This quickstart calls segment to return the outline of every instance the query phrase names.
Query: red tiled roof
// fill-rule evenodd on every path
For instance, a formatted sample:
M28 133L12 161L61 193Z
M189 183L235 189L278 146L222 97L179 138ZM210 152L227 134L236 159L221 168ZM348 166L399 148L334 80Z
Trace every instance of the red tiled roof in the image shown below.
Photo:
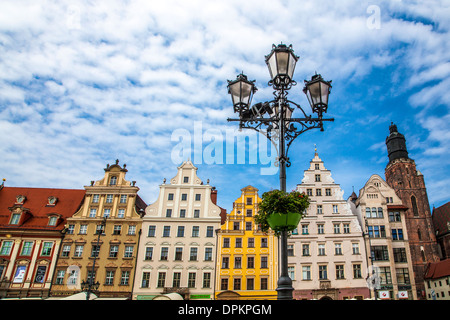
M437 236L438 236L442 235L450 231L449 230L446 223L450 221L450 202L447 202L447 203L437 208L433 208L432 217L433 224L435 232L436 230L437 232Z
M21 230L61 230L64 228L65 220L73 215L81 206L85 195L85 190L73 189L34 188L8 187L3 187L0 191L0 229ZM21 225L17 226L9 224L11 216L11 212L9 208L15 206L17 195L24 195L26 199L22 206L28 209L32 216ZM56 226L48 226L49 218L48 214L57 214L61 216ZM54 206L47 206L50 195L58 199Z
M424 279L435 279L445 277L450 275L450 259L447 259L442 261L433 263L429 263Z

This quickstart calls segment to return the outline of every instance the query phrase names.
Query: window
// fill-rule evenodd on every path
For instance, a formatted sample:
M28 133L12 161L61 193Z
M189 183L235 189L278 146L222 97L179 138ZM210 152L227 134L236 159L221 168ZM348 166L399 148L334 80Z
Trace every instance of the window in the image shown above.
M200 210L196 209L194 211L194 218L199 218L200 216Z
M315 177L315 182L320 182L321 181L320 174L316 174Z
M25 241L22 248L21 255L24 256L29 256L31 255L34 242L30 241ZM70 250L70 244L69 246L69 252ZM63 248L63 252L64 252L64 246ZM65 256L63 254L61 255Z
M287 247L287 255L290 256L294 256L294 245L292 244L288 244Z
M260 280L260 290L267 290L268 288L268 278L266 277L261 277Z
M247 259L247 268L249 269L253 269L255 267L255 263L254 256L248 256Z
M230 246L230 238L223 238L223 248L229 248Z
M119 246L117 245L111 245L109 254L109 258L117 258L118 250L119 250Z
M183 181L184 183L188 183L189 181L189 177L183 177Z
M110 179L110 185L112 186L117 184L117 178L116 176L112 176Z
M75 225L69 225L67 229L67 234L74 234Z
M322 214L323 213L322 210L322 205L317 205L317 214Z
M339 213L338 210L338 205L333 205L333 213Z
M196 277L196 273L194 272L190 272L188 275L188 288L195 288Z
M402 229L393 229L391 230L392 232L392 240L404 240L403 237L403 233Z
M212 248L205 248L205 259L203 260L208 261L212 261L212 255L213 251Z
M248 205L252 205L252 198L251 197L247 197L246 200L246 204Z
M388 261L389 259L388 251L387 246L372 246L371 249L371 256L374 261Z
M246 211L246 215L247 217L251 217L252 215L252 209L247 209Z
M166 217L171 217L172 213L172 209L166 209Z
M416 199L413 195L411 198L411 200L413 211L414 216L418 216L419 215L418 210Z
M268 238L263 237L262 239L261 237L261 248L267 248L268 246Z
M234 278L233 285L233 289L236 290L241 290L241 279L239 278Z
M306 224L302 224L302 233L303 235L307 235L309 234L308 229L308 225Z
M195 194L195 201L201 201L201 194Z
M174 272L173 277L173 281L172 285L174 288L178 288L180 287L181 277L181 273L179 272Z
M121 195L120 198L120 202L121 204L125 204L127 201L127 195Z
M180 218L185 218L186 214L186 209L180 209Z
M110 217L111 209L104 209L104 212L103 217L108 218Z
M112 203L113 201L113 195L112 194L108 194L106 197L106 203Z
M165 261L169 260L168 259L168 247L161 247L161 251L160 260Z
M326 196L331 196L331 189L330 188L326 188L325 190L326 192Z
M325 254L325 244L318 244L318 255L320 256L324 256Z
M329 279L327 277L327 266L325 265L319 265L319 280L325 280Z
M228 278L222 278L221 281L221 290L228 290Z
M125 209L118 209L118 213L117 218L124 218L125 213Z
M308 196L312 196L312 189L307 188L309 189L307 189L307 194Z
M97 214L97 209L93 208L90 209L89 217L91 218L95 218Z
M214 227L212 226L207 226L206 238L207 237L214 237Z
M233 230L239 230L239 222L234 222L233 225Z
M183 226L178 226L177 231L177 237L184 237L184 233L185 227Z
M261 268L268 268L268 257L266 256L261 256Z
M155 237L156 226L154 225L150 225L148 229L148 237Z
M345 279L344 269L344 265L336 265L336 279Z
M340 225L339 223L337 224L333 224L334 228L334 232L335 234L339 234L340 232Z
M141 286L143 288L148 288L150 283L150 272L143 272Z
M182 201L186 201L187 199L187 194L183 193L185 194L182 194L181 199Z
M407 262L406 249L404 248L393 248L394 260L394 262Z
M175 248L175 259L173 260L179 261L183 260L183 248Z
M398 284L401 284L406 285L410 284L410 280L409 273L407 268L397 268L396 271L397 280Z
M144 260L152 260L153 251L153 247L146 247L145 255Z
M242 248L242 238L236 238L235 241L235 248Z
M234 263L234 268L236 269L240 269L242 267L241 263L241 259L243 259L239 256L235 256Z
M254 238L248 238L248 248L254 248Z
M191 247L190 250L190 257L189 261L197 261L197 257L198 249L197 247Z
M254 290L254 278L247 278L247 284L246 289L249 290Z
M318 224L317 226L318 234L324 234L324 224Z
M100 234L104 234L104 226L103 226L99 224L99 225L96 226L96 230L95 233L96 235Z
M130 225L128 229L128 235L135 235L136 233L136 226L134 225Z
M48 225L51 226L55 226L58 218L57 216L51 216L49 219Z
M353 278L356 279L360 279L362 278L361 269L361 264L354 264L353 267Z
M114 283L114 276L115 272L113 271L106 271L105 284L106 285L113 285Z
M17 225L19 222L21 214L17 213L16 213L12 214L12 215L10 223L12 225Z
M158 275L157 287L160 288L165 287L166 273L167 272L159 272Z
M92 197L92 203L98 203L99 201L99 194L94 194Z
M69 245L64 245L62 248L61 256L64 257L69 257L70 253L71 246ZM22 252L23 254L23 251Z
M222 268L224 269L228 269L229 267L229 257L222 257Z
M55 284L60 285L64 284L65 270L58 270L57 272Z
M168 196L168 200L171 201L174 199L174 194L173 193L169 193Z
M321 196L321 189L316 189L316 196Z
M192 237L199 237L199 226L193 226L192 229Z
M74 256L75 258L79 258L82 257L83 249L84 249L84 245L76 245L75 248Z
M378 207L377 210L377 218L383 218L383 209L380 207Z
M350 226L349 224L345 224L343 225L344 231L345 235L346 234L350 233Z
M119 225L114 225L113 230L113 235L120 235L121 233L121 227L123 226Z
M170 237L170 226L164 226L163 229L163 237Z
M302 244L302 255L305 256L310 256L310 245L308 244Z
M245 230L247 231L251 231L252 229L252 222L246 222L245 225Z
M352 252L353 254L357 254L361 253L359 251L359 243L352 243Z
M53 244L53 242L44 242L42 251L41 255L44 256L50 256L52 250Z
M305 280L311 280L311 266L302 266L302 279Z
M80 234L87 234L87 227L89 227L85 224L84 224L80 225L79 235Z
M210 288L211 286L211 273L209 272L205 272L203 275L203 286L201 287L206 288Z
M100 249L100 245L92 245L91 252L91 257L98 257L98 256Z
M379 267L379 275L381 279L381 284L384 285L388 284L392 284L392 281L390 269L389 267Z
M121 278L120 285L129 285L129 283L130 271L122 271L121 276Z
M335 255L342 255L342 244L340 243L335 243Z
M125 258L131 258L133 257L133 253L134 247L132 246L125 246L124 257Z
M394 222L401 221L401 217L400 212L394 212L390 211L388 212L389 218L389 222Z
M319 164L315 164L315 170L319 170L320 166L319 168Z

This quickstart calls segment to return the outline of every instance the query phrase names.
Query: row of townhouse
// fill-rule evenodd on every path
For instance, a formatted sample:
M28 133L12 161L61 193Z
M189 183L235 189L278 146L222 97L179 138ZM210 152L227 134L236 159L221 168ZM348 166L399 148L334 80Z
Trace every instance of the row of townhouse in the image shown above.
M126 181L127 165L120 166L118 160L114 165L106 165L104 177L79 190L34 188L0 187L0 298L63 298L89 289L101 298L151 300L165 294L176 293L185 299L275 299L279 265L278 239L272 232L262 233L253 219L261 199L256 188L250 185L242 189L229 214L217 204L217 189L197 177L197 168L188 160L180 165L174 178L161 184L157 201L147 206L137 193L139 189L134 182ZM398 165L409 166L412 183L402 183L414 187L406 200L399 197L406 191L393 189L401 177L389 182L374 173L356 196L355 192L347 199L343 199L343 191L334 180L316 151L296 190L309 194L311 202L306 215L288 238L288 271L293 283L295 299L420 299L425 297L424 271L428 262L437 262L429 218L422 208L428 200L414 191L423 184L423 177L411 168L414 163L408 158L391 156L387 169L404 170ZM395 174L386 172L389 181ZM395 127L391 134L398 135Z

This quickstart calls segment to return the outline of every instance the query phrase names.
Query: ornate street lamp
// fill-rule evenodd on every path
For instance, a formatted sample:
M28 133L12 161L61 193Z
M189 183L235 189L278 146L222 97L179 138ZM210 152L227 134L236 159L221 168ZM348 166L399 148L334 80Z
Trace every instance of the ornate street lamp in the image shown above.
M234 112L239 114L239 119L226 119L230 121L239 121L239 128L253 129L263 134L274 144L278 142L278 156L275 165L279 166L280 190L286 191L286 170L291 164L287 156L290 145L301 133L314 128L320 128L323 132L323 121L335 121L331 118L325 120L322 115L327 112L331 81L324 81L320 75L314 75L310 81L305 81L305 87L304 91L307 96L313 112L317 117L306 114L299 104L287 99L288 90L297 84L293 79L294 70L299 57L294 54L292 47L281 44L277 46L273 45L271 53L265 59L271 78L268 84L275 89L274 93L275 99L265 102L260 102L250 107L253 94L257 91L253 81L249 81L242 72L235 81L228 81L228 91L232 97ZM277 291L279 300L292 300L292 281L288 275L287 241L288 233L287 226L280 234L280 272ZM292 116L297 109L303 114L298 119Z

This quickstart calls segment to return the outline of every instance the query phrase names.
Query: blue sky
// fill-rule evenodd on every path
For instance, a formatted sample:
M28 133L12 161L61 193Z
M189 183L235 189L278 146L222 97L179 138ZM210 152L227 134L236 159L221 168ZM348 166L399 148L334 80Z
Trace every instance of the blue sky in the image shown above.
M0 4L0 173L8 186L79 188L103 177L103 168L117 159L128 166L127 180L136 180L142 198L148 203L156 201L161 181L175 177L177 165L172 153L179 143L171 137L179 130L189 134L192 142L191 158L199 169L198 174L205 183L207 179L219 190L218 204L230 211L242 188L250 184L264 191L279 187L278 175L261 174L262 162L250 163L255 145L248 148L246 164L227 163L226 132L237 128L237 124L226 121L233 113L226 80L232 80L242 71L258 85L253 103L271 99L273 90L267 85L269 74L263 58L275 43L291 44L299 57L294 76L298 84L288 96L308 110L308 102L301 91L304 79L309 79L316 71L333 84L328 113L336 121L325 124L325 131L311 130L300 136L291 147L289 155L292 165L287 171L287 188L292 189L300 182L314 155L314 145L346 197L362 188L372 174L383 175L388 158L384 142L392 120L406 137L409 154L425 177L430 205L439 206L449 201L450 169L450 19L450 1L361 1L357 0L323 1L203 1L157 0L136 1L5 1ZM194 157L194 124L201 123L202 151L221 144L225 147L222 159L215 163ZM214 142L207 133L224 138Z

